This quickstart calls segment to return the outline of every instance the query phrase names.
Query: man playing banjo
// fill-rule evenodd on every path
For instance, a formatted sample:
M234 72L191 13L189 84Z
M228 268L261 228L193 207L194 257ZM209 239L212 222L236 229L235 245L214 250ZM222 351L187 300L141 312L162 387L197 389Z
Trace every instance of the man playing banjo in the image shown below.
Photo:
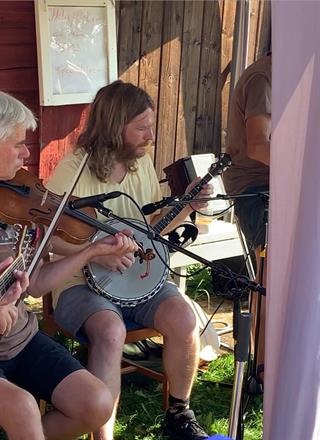
M189 409L189 400L199 358L199 334L195 316L187 297L179 291L176 285L168 281L151 298L132 307L120 307L104 297L92 293L82 273L70 279L54 296L55 318L59 325L79 339L85 338L89 344L88 369L108 386L113 396L114 402L113 416L97 435L100 440L112 440L114 423L120 391L120 366L126 331L123 318L131 319L144 326L158 330L164 337L163 363L168 378L170 391L169 406L164 423L164 434L173 439L190 440L201 440L208 437L196 421L193 411ZM153 142L154 105L149 95L141 89L129 83L117 81L99 90L92 105L86 128L80 136L74 151L66 155L58 165L47 185L48 189L58 194L63 194L68 186L70 177L78 167L85 152L92 152L89 162L82 174L73 194L79 197L84 197L119 191L129 194L140 206L160 200L162 196L153 163L146 150L148 143ZM97 263L117 273L119 282L135 263L135 257L131 252L122 257L108 256L94 259ZM106 202L105 206L122 218L142 219L138 209L124 196ZM207 204L198 202L184 208L161 233L165 233L177 226L195 209L202 209ZM57 240L55 244L55 253L65 255L73 252L78 248ZM157 224L166 211L162 210L148 218L151 225ZM212 193L212 185L205 185L199 194L207 195ZM149 275L147 270L141 283L142 287ZM200 180L198 179L187 187L189 191ZM99 213L98 220L106 220Z

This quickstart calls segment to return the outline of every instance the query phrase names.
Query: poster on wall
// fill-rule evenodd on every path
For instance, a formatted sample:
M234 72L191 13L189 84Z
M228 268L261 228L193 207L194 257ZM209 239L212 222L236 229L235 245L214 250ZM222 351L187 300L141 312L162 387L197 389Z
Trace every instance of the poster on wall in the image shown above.
M40 105L59 105L91 102L99 88L117 79L116 27L115 22L115 9L113 1L85 0L41 0L35 2L36 10L37 45L40 92Z

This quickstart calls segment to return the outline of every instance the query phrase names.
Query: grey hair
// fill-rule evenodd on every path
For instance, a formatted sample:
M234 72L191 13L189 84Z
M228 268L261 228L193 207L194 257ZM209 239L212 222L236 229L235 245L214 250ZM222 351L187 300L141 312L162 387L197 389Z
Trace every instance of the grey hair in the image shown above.
M30 129L35 130L37 125L36 120L33 114L22 102L11 96L3 92L0 92L0 141L4 140L11 136L14 130L18 125L22 125L26 129Z

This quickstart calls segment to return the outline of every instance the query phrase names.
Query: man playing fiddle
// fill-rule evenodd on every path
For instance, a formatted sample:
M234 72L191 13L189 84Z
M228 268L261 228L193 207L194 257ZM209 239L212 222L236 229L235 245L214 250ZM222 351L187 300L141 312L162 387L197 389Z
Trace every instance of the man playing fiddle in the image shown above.
M39 265L30 280L24 271L14 271L15 282L11 286L6 283L0 274L0 389L1 400L0 409L0 424L6 431L10 440L57 440L72 439L84 433L97 429L111 416L113 402L111 395L105 384L87 371L71 356L67 350L39 331L36 316L25 308L23 301L18 301L23 291L38 297L56 287L64 279L98 256L106 255L111 253L120 257L136 250L136 245L126 234L120 233L113 237L108 237L88 246L83 247L75 253L56 262ZM0 180L11 180L30 154L25 144L26 129L35 129L36 123L31 111L19 101L0 91ZM52 403L54 409L41 418L34 396ZM0 263L0 273L12 266L12 257L8 257Z
M81 273L65 284L54 296L55 318L59 325L77 338L86 338L90 345L88 365L89 370L109 386L114 400L113 416L97 435L98 440L113 440L113 427L120 390L120 366L126 331L123 319L131 319L144 326L154 328L164 336L163 364L168 378L170 391L169 408L165 417L164 433L171 438L185 440L201 440L208 437L196 420L193 411L188 407L192 386L199 360L199 333L194 313L186 296L172 282L166 282L156 295L146 302L130 307L120 307L103 297L92 293ZM151 158L146 152L146 145L154 140L154 103L146 92L132 84L117 81L99 90L92 105L86 128L79 138L74 152L65 156L58 165L47 187L58 194L63 194L69 184L69 177L78 167L85 152L91 151L90 159L76 186L74 196L83 197L114 191L121 191L130 195L141 206L163 198ZM124 198L107 201L106 207L121 217L141 219L140 212ZM99 264L124 273L135 261L134 254L129 254L114 259L109 256L100 259ZM177 226L194 210L206 205L198 202L186 207L170 224L171 229ZM74 251L71 246L55 242L55 252L65 255ZM149 217L150 224L154 225L166 214L164 210ZM206 185L200 195L206 195L212 192L211 185ZM167 227L162 233L169 232Z

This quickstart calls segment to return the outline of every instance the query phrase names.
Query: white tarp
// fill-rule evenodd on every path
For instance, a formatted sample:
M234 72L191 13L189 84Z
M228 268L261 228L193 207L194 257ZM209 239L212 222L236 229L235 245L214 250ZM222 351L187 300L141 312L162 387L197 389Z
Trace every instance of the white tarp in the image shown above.
M320 1L272 1L273 78L272 83L272 118L273 130L271 148L271 196L268 271L266 371L265 378L265 440L320 440L320 410L319 406L320 362L320 183Z

